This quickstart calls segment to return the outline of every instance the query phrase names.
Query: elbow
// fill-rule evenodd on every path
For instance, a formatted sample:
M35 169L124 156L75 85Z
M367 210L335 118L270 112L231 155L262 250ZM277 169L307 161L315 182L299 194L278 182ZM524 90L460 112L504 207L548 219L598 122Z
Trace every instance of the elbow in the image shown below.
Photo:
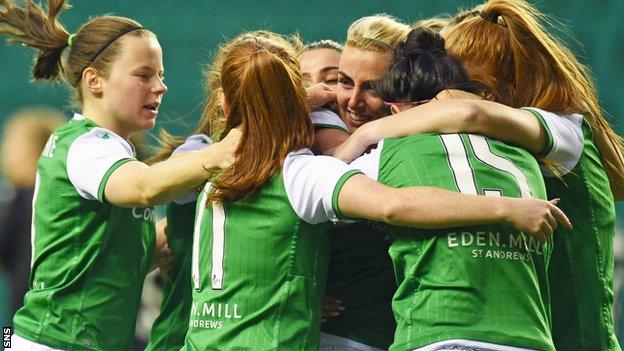
M459 116L460 130L470 132L476 132L478 128L483 122L484 111L480 108L479 104L474 101L470 100L466 100L461 102L460 111Z
M150 206L161 205L165 203L159 203L161 193L154 188L149 186L140 187L139 193L136 200L136 206L146 207Z
M394 198L384 202L380 209L381 211L379 220L385 223L393 225L400 225L401 223L400 219L405 216L403 203L398 197L394 197Z

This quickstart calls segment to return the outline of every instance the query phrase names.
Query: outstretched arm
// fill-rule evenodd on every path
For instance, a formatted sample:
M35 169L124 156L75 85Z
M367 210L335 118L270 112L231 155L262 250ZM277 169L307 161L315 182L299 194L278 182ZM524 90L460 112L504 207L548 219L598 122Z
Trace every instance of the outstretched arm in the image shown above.
M497 103L483 100L461 99L435 100L391 116L383 118L367 123L354 132L348 140L335 150L333 155L348 163L363 153L368 146L375 144L385 138L406 136L423 133L466 133L479 134L520 146L534 154L540 154L547 145L547 135L537 118L529 111L513 108Z
M445 228L492 223L505 223L543 242L549 238L560 223L567 228L571 228L571 224L563 212L555 206L557 199L551 202L533 199L519 199L503 197L494 197L462 194L432 187L415 187L396 189L381 184L363 175L354 175L347 180L339 193L338 202L340 212L343 216L372 219L395 225L428 229Z
M197 152L189 152L162 162L149 166L141 162L135 161L127 162L115 170L110 176L105 186L105 200L114 205L127 207L165 204L186 194L188 190L202 184L216 171L227 167L234 160L234 153L238 145L240 134L239 130L233 129L223 140Z

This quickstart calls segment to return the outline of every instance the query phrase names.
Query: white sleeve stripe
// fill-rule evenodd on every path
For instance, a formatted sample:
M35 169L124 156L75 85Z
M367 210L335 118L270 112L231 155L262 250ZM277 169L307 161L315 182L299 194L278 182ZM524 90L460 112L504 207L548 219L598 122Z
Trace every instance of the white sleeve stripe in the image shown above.
M581 157L584 147L584 138L582 128L583 118L580 114L566 115L558 115L550 112L535 108L528 109L537 112L542 118L544 123L543 126L552 137L553 143L552 148L543 158L554 163L563 169L557 174L554 173L544 165L541 165L542 173L548 177L567 174L576 166Z

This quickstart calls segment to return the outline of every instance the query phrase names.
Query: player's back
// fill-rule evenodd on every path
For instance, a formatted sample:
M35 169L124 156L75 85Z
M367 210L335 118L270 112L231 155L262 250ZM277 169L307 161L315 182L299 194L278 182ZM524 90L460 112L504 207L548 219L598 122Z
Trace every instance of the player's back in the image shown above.
M418 230L396 227L389 228L393 241L390 250L399 287L393 299L393 309L398 325L392 350L412 349L450 340L469 340L502 345L544 350L552 350L547 296L546 267L550 246L543 246L509 227L497 224L436 230ZM427 134L398 139L386 139L378 147L378 181L393 187L432 186L465 193L498 196L546 198L544 184L536 160L524 150L479 136L454 134L444 135Z
M309 224L300 219L293 209L287 197L282 176L277 173L259 190L247 199L214 204L206 206L206 193L198 201L197 217L201 226L201 237L195 236L192 273L194 278L194 288L189 329L185 344L187 350L225 350L234 349L267 350L314 349L318 347L320 299L325 283L328 250L326 237L320 226ZM211 272L200 272L205 269Z

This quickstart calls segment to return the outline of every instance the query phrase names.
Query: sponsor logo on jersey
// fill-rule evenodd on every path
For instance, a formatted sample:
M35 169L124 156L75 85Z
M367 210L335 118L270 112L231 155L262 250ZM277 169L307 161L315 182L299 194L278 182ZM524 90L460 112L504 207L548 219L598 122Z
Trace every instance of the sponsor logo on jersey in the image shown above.
M191 316L188 327L210 329L219 329L223 328L224 320L235 320L242 319L242 315L240 313L238 304L223 303L193 302L191 310Z
M472 232L464 231L447 233L447 244L449 248L467 247L472 248L472 257L476 258L499 259L522 261L531 261L531 255L543 255L543 246L532 237L528 237L521 233L515 233L511 234L505 233L480 231Z
M149 207L135 207L133 208L132 209L132 214L134 218L139 219L155 222L155 211L153 208Z

